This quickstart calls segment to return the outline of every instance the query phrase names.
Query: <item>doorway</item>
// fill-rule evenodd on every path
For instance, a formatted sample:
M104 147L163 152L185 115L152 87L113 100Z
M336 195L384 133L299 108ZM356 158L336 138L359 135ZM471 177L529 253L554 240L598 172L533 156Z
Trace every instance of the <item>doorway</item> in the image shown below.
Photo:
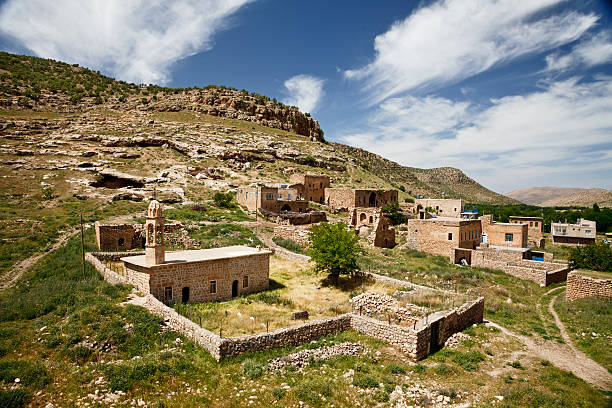
M487 233L482 233L481 238L481 243L485 243L486 245L487 241Z
M238 280L234 280L232 284L232 297L237 297L238 295Z
M190 292L190 288L188 287L184 287L182 288L181 297L181 302L183 303L187 303L189 302Z
M438 342L439 330L439 325L440 321L439 320L432 323L431 324L430 350L430 354L434 353L440 349L441 348Z

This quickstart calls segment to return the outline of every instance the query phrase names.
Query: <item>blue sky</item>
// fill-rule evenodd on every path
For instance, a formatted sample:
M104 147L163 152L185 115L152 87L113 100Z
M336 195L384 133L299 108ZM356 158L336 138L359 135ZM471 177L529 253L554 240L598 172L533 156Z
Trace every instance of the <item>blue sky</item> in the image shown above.
M382 1L378 2L261 0L176 0L172 2L133 0L58 0L0 1L0 48L7 51L41 56L81 64L122 80L183 87L222 84L255 91L300 107L319 120L327 139L365 148L405 165L424 168L455 166L486 186L499 192L534 186L597 187L612 189L612 5L609 1L511 0Z

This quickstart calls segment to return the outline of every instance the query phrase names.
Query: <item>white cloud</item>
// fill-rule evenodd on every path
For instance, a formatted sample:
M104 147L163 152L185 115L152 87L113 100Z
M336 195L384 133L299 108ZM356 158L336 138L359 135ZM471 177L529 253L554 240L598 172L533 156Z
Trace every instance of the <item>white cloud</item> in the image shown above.
M552 54L546 57L547 66L546 70L552 71L565 70L581 66L590 67L610 62L612 61L612 31L601 31L596 35L589 39L580 43L574 47L570 53L564 55Z
M52 0L31 0L27 1L9 0L0 8L0 32L13 38L38 56L77 63L112 74L122 80L147 83L166 83L169 79L169 69L174 62L186 57L212 48L214 33L227 26L228 17L250 0L177 0L169 2L158 0Z
M375 103L409 90L456 82L484 71L494 66L527 54L549 50L577 39L597 22L597 15L572 12L538 19L536 14L562 1L560 0L516 0L512 1L444 0L418 9L405 19L392 25L388 31L376 37L374 43L376 55L372 63L362 68L345 72L346 78L366 81L366 87L371 95L371 102Z
M525 95L509 96L491 101L489 106L482 108L442 98L398 98L391 103L392 108L386 103L379 107L364 131L348 134L342 138L346 142L375 152L405 165L428 168L446 166L461 168L484 184L499 191L506 191L525 186L560 184L589 187L594 186L612 188L612 114L612 77L603 77L595 82L581 83L576 78L552 84L544 90Z
M302 112L314 112L324 93L323 90L323 85L324 81L322 79L308 75L296 75L285 81L284 85L288 94L288 98L283 102L289 105L293 105L299 107Z

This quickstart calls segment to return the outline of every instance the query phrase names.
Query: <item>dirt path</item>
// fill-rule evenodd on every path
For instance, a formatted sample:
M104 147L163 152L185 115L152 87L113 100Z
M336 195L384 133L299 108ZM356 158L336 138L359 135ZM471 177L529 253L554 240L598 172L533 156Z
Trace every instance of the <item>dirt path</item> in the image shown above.
M493 322L487 322L487 325L495 327L502 331L505 335L516 338L524 344L532 355L542 359L550 361L553 365L559 368L572 373L586 382L607 391L612 391L612 375L604 368L574 347L566 333L563 324L559 327L567 344L561 344L547 340L529 337L517 334ZM556 318L557 324L561 324L549 304L549 309ZM556 295L551 302L552 303L556 299Z
M16 283L22 275L45 255L54 251L64 245L69 238L76 234L80 230L74 229L61 235L57 241L52 246L49 250L29 257L17 263L1 278L3 282L0 282L0 290L9 288L15 285Z

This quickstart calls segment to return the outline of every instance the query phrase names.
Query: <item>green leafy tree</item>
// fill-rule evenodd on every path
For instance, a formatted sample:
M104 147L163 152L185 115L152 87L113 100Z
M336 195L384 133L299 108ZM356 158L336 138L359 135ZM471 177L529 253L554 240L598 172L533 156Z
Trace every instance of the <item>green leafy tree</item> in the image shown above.
M407 218L400 210L399 204L396 200L387 205L382 208L382 211L385 216L390 219L392 224L395 225L402 224L407 222Z
M358 267L357 260L359 255L364 252L358 243L358 236L353 232L347 229L347 225L342 222L333 224L329 223L322 223L313 226L309 234L311 244L307 252L315 263L315 271L329 274L334 284L337 284L339 275L344 274L352 274L358 271Z
M585 246L572 248L569 258L569 267L572 269L589 269L599 271L603 271L612 272L612 249L609 245L602 242L598 242Z

